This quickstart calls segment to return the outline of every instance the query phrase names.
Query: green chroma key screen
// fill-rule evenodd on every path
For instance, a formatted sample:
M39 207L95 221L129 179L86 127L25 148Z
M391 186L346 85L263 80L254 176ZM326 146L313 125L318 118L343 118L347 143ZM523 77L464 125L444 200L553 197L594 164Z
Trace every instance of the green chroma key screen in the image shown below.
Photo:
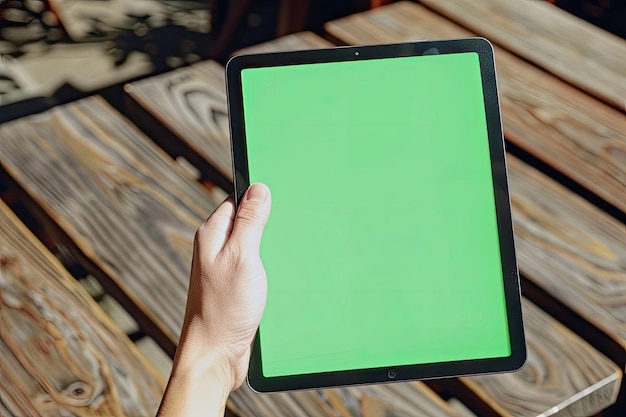
M487 130L478 56L475 52L439 55L243 69L241 77L250 182L264 182L272 189L273 207L262 241L261 255L268 277L268 301L259 330L263 376L268 377L508 356L510 351Z

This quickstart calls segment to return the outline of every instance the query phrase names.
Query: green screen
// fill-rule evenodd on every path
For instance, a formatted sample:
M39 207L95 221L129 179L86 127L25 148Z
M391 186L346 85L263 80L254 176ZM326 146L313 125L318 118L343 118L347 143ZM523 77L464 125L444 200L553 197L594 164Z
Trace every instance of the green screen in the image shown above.
M510 352L488 140L478 55L474 53L452 54L246 69L241 72L250 182L266 182L272 191L273 204L262 242L261 255L268 277L268 303L260 326L262 370L265 377L507 356Z

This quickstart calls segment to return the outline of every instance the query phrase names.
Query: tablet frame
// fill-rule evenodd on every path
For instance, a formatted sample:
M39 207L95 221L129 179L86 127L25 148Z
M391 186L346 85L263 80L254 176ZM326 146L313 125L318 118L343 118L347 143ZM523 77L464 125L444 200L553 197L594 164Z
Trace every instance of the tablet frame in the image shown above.
M248 376L248 385L257 392L269 392L362 384L462 376L520 370L526 360L526 350L522 318L519 276L514 248L513 233L506 167L504 143L499 106L493 50L492 46L484 37L436 41L424 41L384 45L352 46L300 51L241 55L231 58L226 65L226 77L233 169L235 203L237 208L249 184L249 179L241 78L241 71L250 68L405 57L439 54L474 52L478 54L481 76L489 144L497 222L499 235L506 308L511 350L511 355L507 357L468 360L306 374L272 377L263 377L259 329L253 343Z

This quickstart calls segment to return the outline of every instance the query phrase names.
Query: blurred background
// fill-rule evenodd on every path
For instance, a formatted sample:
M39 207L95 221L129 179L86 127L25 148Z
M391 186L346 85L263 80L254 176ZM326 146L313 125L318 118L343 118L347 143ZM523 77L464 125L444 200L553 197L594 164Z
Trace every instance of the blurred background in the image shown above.
M159 73L210 58L223 62L235 50L305 29L321 32L323 25L326 21L370 8L370 0L316 0L312 1L250 0L163 1L155 0L27 0L21 1L3 0L0 6L1 21L0 26L0 104L4 105L31 99L27 106L34 109L45 105L39 98L53 98L53 102L64 102L119 83ZM22 114L25 104L15 111L4 107L2 121Z
M3 0L0 4L0 103L3 107L0 121L5 121L54 104L69 101L106 88L112 100L121 95L118 84L163 72L210 58L223 63L233 51L291 33L307 30L322 34L324 22L391 2L387 0L208 0L201 1L120 0ZM558 6L623 38L626 34L626 6L622 0L549 0Z

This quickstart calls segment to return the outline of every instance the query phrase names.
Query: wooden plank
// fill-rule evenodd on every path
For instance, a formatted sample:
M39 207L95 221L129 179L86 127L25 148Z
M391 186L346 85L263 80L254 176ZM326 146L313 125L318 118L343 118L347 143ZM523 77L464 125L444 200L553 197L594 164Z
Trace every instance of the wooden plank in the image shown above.
M232 181L232 170L230 156L230 145L224 74L224 67L213 61L206 61L164 74L125 85L125 92L152 117L146 124L157 122L164 125L181 143L209 163L222 176L228 181ZM331 44L309 32L305 32L284 37L246 49L246 52L266 52L282 50L311 49L327 47ZM158 139L163 134L155 131L154 136ZM193 160L192 163L202 165L202 161ZM131 113L137 111L129 107Z
M458 411L461 417L477 417L469 408L456 398L452 398L447 401L449 405L453 408Z
M2 330L0 335L0 412L7 417L65 415L79 416L136 417L154 415L164 388L164 381L145 360L122 331L117 328L85 291L69 274L55 257L33 236L4 203L0 201L0 326Z
M620 346L621 350L613 359L620 364L626 363L626 265L626 227L590 204L519 160L508 155L508 168L518 261L521 273L610 337Z
M193 180L138 130L97 96L55 108L45 113L0 125L0 164L43 211L50 225L57 225L61 230L57 239L67 238L78 260L83 260L92 274L108 285L107 291L124 298L120 300L138 321L143 326L155 326L150 332L169 354L173 352L183 319L194 233L201 221L209 215L217 204L198 183Z
M148 55L137 53L129 55L128 59L121 65L116 65L114 57L107 51L109 46L104 42L92 43L58 43L44 53L28 52L16 59L26 75L39 86L42 95L50 95L65 84L69 84L81 91L89 92L144 75L154 71L153 66ZM46 42L42 41L38 46L42 49Z
M390 417L394 416L417 417L433 417L437 416L462 417L462 413L446 403L424 384L420 382L409 382L378 385L374 385L294 392L258 395L253 393L247 386L241 388L232 395L230 400L231 408L243 417L269 417L282 416L305 417ZM252 408L251 403L257 406Z
M206 61L167 73L125 85L124 90L134 100L185 144L215 167L218 172L232 182L232 168L230 162L230 145L224 74L224 68L215 61Z
M572 332L543 312L525 298L523 304L524 323L527 337L528 359L526 365L517 373L462 378L461 381L465 384L493 409L501 415L514 417L546 415L573 416L590 416L599 412L616 401L622 378L622 371L607 358L600 354Z
M0 106L19 101L43 95L43 89L38 83L33 80L16 59L0 54Z
M326 48L333 47L333 44L311 32L301 32L281 37L267 42L266 42L238 50L232 55L259 53L265 53L289 51Z
M545 1L474 0L421 0L425 5L513 52L586 91L606 101L624 112L626 101L626 41L599 28Z
M95 1L57 0L49 0L52 8L57 14L69 37L75 42L103 41L119 35L125 29L130 32L134 27L138 36L149 29L160 28L168 24L168 19L173 24L180 25L200 33L209 33L209 8L205 1L199 0L191 0L179 1L174 4L150 0L110 0L105 2ZM142 26L133 21L134 19L145 22ZM140 16L144 19L136 19ZM158 41L155 45L161 45Z
M508 140L564 174L624 212L626 207L626 119L620 113L563 82L495 46L498 79L504 131ZM437 39L465 37L474 35L423 7L409 2L399 2L394 4L327 23L326 30L338 39L351 44L393 43L421 39Z
M498 49L497 64L503 121L507 139L543 161L622 211L626 211L626 118L617 111L536 68Z

